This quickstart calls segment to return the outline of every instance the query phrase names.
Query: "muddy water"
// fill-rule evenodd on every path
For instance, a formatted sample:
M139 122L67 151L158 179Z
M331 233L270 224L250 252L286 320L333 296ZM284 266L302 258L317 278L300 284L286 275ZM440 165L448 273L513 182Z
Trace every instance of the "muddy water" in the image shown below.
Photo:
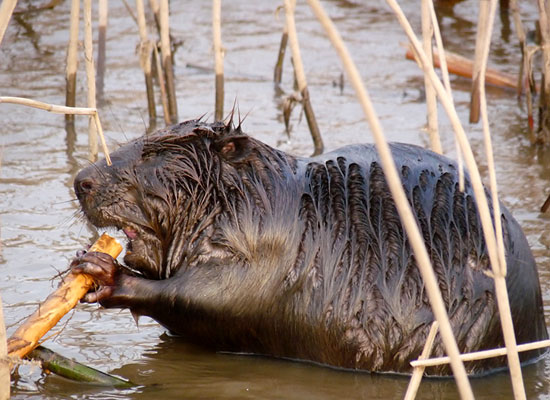
M61 398L297 398L339 399L344 398L401 398L409 380L401 377L343 372L306 364L248 356L216 354L189 345L167 335L153 320L141 319L138 328L127 311L101 310L95 305L82 305L59 325L61 333L47 345L66 356L135 381L142 385L132 390L109 390L74 384L54 376L43 376L37 368L23 367L12 386L14 398L56 399ZM75 251L90 242L96 233L80 217L72 188L73 175L86 164L86 118L78 117L76 138L65 133L63 117L18 106L0 105L0 149L2 156L0 175L0 266L2 273L0 288L9 333L53 290L52 277L65 268ZM226 50L226 108L230 108L236 98L241 114L248 114L243 128L255 137L288 151L306 156L313 150L305 122L295 110L290 138L283 131L281 107L283 96L273 88L271 80L282 24L274 9L278 3L238 1L224 3L223 39ZM413 63L404 59L404 34L383 2L323 1L342 33L367 84L389 140L425 145L429 142L423 129L425 111L422 99L423 79ZM489 89L489 107L501 197L524 228L539 264L547 317L550 312L550 216L537 212L546 197L550 173L549 152L530 146L525 127L524 114L511 92ZM64 58L67 39L69 4L65 2L52 11L22 16L10 25L0 51L0 95L24 96L62 105L64 98ZM373 139L347 81L342 90L338 84L343 69L308 9L301 7L297 13L302 51L313 103L327 149ZM138 40L137 29L120 1L111 1L107 49L107 70L101 116L110 147L142 134L148 125L143 79L135 51ZM212 113L214 103L209 2L172 2L172 35L182 43L175 55L180 120ZM448 49L470 56L474 49L476 2L462 2L453 7L439 5L439 14ZM515 37L504 20L497 19L490 63L505 71L516 72L518 60ZM528 398L550 398L550 357L523 369ZM471 381L477 398L510 398L512 394L506 373ZM427 380L421 386L419 398L457 398L454 380ZM467 121L468 81L453 77L454 94L462 121ZM480 164L485 172L479 125L466 126ZM455 155L447 119L442 118L443 148L451 156ZM524 21L531 30L537 13L534 4L522 4ZM406 11L416 28L420 27L418 6L408 4ZM291 72L286 68L282 88L289 93L292 86ZM80 105L85 103L83 67L79 74Z

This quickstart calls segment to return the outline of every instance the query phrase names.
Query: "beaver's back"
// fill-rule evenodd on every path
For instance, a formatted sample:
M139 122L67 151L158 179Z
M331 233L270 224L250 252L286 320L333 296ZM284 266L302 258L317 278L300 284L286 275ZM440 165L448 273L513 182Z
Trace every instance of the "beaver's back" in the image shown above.
M306 226L300 251L289 277L309 276L307 283L296 279L294 284L311 293L313 297L307 304L309 315L316 315L328 328L329 336L345 338L345 342L354 344L355 362L343 366L373 370L409 371L408 362L420 354L433 317L421 277L382 170L375 147L367 145L355 145L300 162L296 174L304 180L300 215ZM472 189L467 179L464 192L459 192L457 167L451 160L416 146L392 143L391 150L408 199L421 230L460 349L464 352L503 346L493 281L486 274L490 266ZM518 344L547 338L536 265L520 227L507 210L502 206L502 220L508 268L507 284ZM506 364L502 358L488 360L469 365L470 372L479 372ZM433 355L444 355L441 341L436 341ZM535 354L523 354L523 359L532 358ZM447 366L432 373L445 373Z

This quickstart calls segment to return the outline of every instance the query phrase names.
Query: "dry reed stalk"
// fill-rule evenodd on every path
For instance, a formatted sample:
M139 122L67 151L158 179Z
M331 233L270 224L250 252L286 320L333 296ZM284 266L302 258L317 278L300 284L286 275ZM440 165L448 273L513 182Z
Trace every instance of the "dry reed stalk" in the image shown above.
M0 295L0 400L6 400L10 398L10 364L8 360L7 342L7 338L5 325L4 321L2 300Z
M148 109L150 124L156 119L156 109L155 102L153 81L151 63L152 44L148 36L143 0L136 0L137 21L140 37L140 65L144 72L146 87Z
M422 51L421 46L405 16L395 0L386 0L396 14L399 21L412 44L419 58L420 64L424 72L429 75L436 90L441 103L447 113L452 126L464 155L466 165L470 173L471 182L474 193L478 203L479 212L490 259L492 265L498 266L497 246L492 227L492 221L488 206L487 200L479 172L472 150L451 99L448 95L443 85Z
M17 357L22 358L35 348L39 343L40 339L66 314L75 307L75 306L94 284L94 281L91 276L84 274L77 274L69 273L63 280L58 288L52 293L47 298L44 302L40 304L38 309L21 324L8 340L8 353L10 357ZM104 233L92 246L88 251L94 251L106 253L115 258L119 255L122 250L122 246L113 238Z
M414 400L416 396L425 368L421 366L414 368L404 399L405 400ZM419 358L421 360L429 358L438 329L438 325L437 321L434 321L431 327L422 352Z
M4 96L0 96L0 103L6 103L23 105L43 110L54 113L61 114L86 115L92 115L98 111L94 108L78 107L70 107L50 104L38 101L25 98L14 97Z
M169 7L168 0L160 0L160 7L159 11L160 17L160 32L161 44L162 64L165 76L169 110L170 119L171 123L176 123L178 119L178 115L173 67L171 49L169 29Z
M106 49L106 36L108 17L108 0L99 0L98 3L99 16L98 33L98 46L97 69L97 93L99 98L103 98L104 86L105 65Z
M79 18L80 6L80 0L72 0L71 5L69 40L67 54L66 81L66 99L65 104L69 107L75 107L76 103L76 79L78 59L77 55L78 53ZM73 114L65 114L65 119L67 123L74 124L74 118Z
M223 119L224 98L224 76L223 51L221 37L221 0L213 0L213 41L214 47L215 69L215 120L218 121Z
M283 28L279 50L274 72L274 82L276 85L280 85L282 80L282 75L284 60L285 55L288 41L288 31L286 23Z
M544 144L550 142L550 26L548 20L548 15L550 4L546 1L542 0L538 0L540 32L541 36L541 46L543 54L543 64L541 92L539 98L539 115L538 140L541 140Z
M163 112L164 120L167 125L171 124L171 119L169 105L168 95L168 91L166 85L166 81L162 65L162 61L158 53L157 45L153 45L153 56L155 60L156 72L161 94L161 103L163 108ZM161 36L161 28L160 5L158 0L149 0L150 6L153 12L155 24L156 25L159 36Z
M459 352L446 311L445 307L430 260L417 224L405 194L388 145L373 107L360 75L340 35L332 22L323 9L318 0L307 0L317 18L321 23L340 57L349 76L374 136L376 147L379 153L384 173L400 216L410 241L420 271L422 276L434 315L440 326L440 331L447 353L452 359L451 365L460 395L464 399L473 399L473 393L463 364L459 357ZM417 50L423 51L418 43ZM419 56L425 57L422 51Z
M453 103L453 99L449 75L449 70L447 64L447 53L444 48L441 34L433 2L430 0L428 3L437 48L438 53L442 55L439 61L444 87ZM464 182L465 181L464 174L464 165L463 156L457 141L455 139L455 145L458 169L459 190L463 192L465 187Z
M481 47L479 85L480 108L488 168L491 196L494 215L501 215L500 206L498 199L498 193L496 175L494 163L493 150L490 132L487 108L485 85L485 74L489 52L493 25L497 4L497 0L490 0L490 6L485 23L488 28ZM505 277L507 272L502 230L501 218L494 218L495 231L499 260L500 271L498 271L500 276Z
M490 135L485 88L485 73L490 46L491 36L497 4L497 0L491 0L486 15L485 23L486 29L480 48L479 60L480 64L478 94L479 92L479 104L482 121L487 161L489 173L490 188L494 214L495 233L499 260L499 270L493 266L495 285L502 329L507 351L508 362L515 399L525 399L526 397L521 368L517 347L505 278L506 274L506 263L500 212L495 168L494 163L492 143Z
M427 111L427 128L430 140L430 148L435 152L442 154L442 148L438 129L437 100L435 90L427 77L425 77L425 87ZM431 0L422 0L421 5L422 28L423 44L424 50L430 61L433 59L432 50L432 43L433 31L432 20L430 14L429 4Z
M503 269L500 265L500 256L486 197L479 172L469 143L452 102L427 59L406 18L395 0L386 0L393 10L419 56L424 73L429 74L430 78L434 84L440 99L447 113L455 131L456 136L464 154L467 167L470 173L471 181L479 212L487 248L494 277L502 276ZM506 321L511 321L505 279L495 279L495 287L506 344L511 346L515 343L506 340L514 336L513 327ZM513 383L517 377L511 371ZM516 391L514 386L515 395L522 395ZM508 361L513 363L513 355ZM509 314L503 317L503 313ZM509 368L513 368L511 363Z
M163 110L164 120L166 124L171 124L171 119L169 111L168 99L167 95L165 82L164 80L164 76L159 54L156 46L153 46L153 51L156 64L157 78L158 78L161 95L161 99Z
M461 354L460 357L462 361L473 361L503 356L507 356L507 349L504 347L502 348L493 349ZM429 367L447 364L451 361L448 356L441 357L433 358L422 360L415 360L410 363L412 367ZM550 347L550 340L545 340L541 341L517 345L517 351L522 352L540 349L546 347Z
M439 61L443 82L448 94L452 98L452 92L450 82L449 74L449 70L447 64L447 53L444 48L442 38L437 19L434 6L433 1L428 2L429 7L430 15L432 21L432 25L438 53L444 56L439 59Z
M306 118L314 144L314 150L313 155L317 155L323 152L324 146L317 122L312 108L305 74L302 61L297 35L294 16L295 8L295 0L284 0L285 13L286 17L286 25L288 30L289 42L292 53L292 57L295 75L298 85L298 89L302 98L302 102Z
M54 113L61 114L90 115L98 131L100 138L107 165L111 166L111 160L104 136L97 109L93 108L75 107L69 107L57 105L54 105L38 101L24 98L14 97L0 97L0 103L9 103L23 105L43 110Z
M534 131L533 102L533 93L536 89L532 72L533 61L533 57L538 50L538 46L526 46L527 53L525 57L525 70L528 77L529 83L526 87L526 99L528 111L528 126L531 138L531 142L534 143L535 142Z
M6 30L12 15L15 7L17 3L17 0L3 0L0 6L0 44L1 44Z
M475 54L472 79L470 103L470 108L469 123L476 123L479 121L480 113L480 97L479 93L480 87L480 77L482 60L483 48L484 43L486 43L489 30L491 29L488 25L489 12L490 4L489 0L481 0L479 3L479 11L477 28Z
M87 84L88 91L87 96L87 104L89 108L97 108L96 101L96 91L95 72L93 52L92 21L92 0L84 0L84 11L85 33L85 38L84 42ZM89 125L89 153L88 158L91 162L95 162L97 159L98 150L96 126L93 122L93 118L90 116Z
M514 24L520 47L522 57L520 65L520 71L518 75L517 86L517 94L520 98L522 91L523 86L524 74L528 71L525 69L526 53L526 37L519 12L519 8L516 0L510 0L509 6L512 11L513 15Z
M159 34L160 36L160 29L161 31L160 24L160 6L158 0L149 0L150 5L154 15L155 24L156 24Z

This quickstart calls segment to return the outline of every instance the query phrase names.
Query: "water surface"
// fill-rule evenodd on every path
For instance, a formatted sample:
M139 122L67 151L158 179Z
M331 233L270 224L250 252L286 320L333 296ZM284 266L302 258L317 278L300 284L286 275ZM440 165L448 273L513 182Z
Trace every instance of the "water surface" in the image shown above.
M102 310L95 305L81 305L59 324L58 336L47 344L53 350L91 366L126 377L142 385L131 390L109 390L75 384L55 376L44 376L37 368L23 367L12 387L14 399L103 398L137 399L170 398L307 398L330 399L353 398L385 399L402 398L408 383L407 377L344 372L308 364L258 357L216 354L171 338L156 322L142 317L138 328L128 311ZM82 220L71 184L78 170L87 165L87 118L77 117L77 138L66 135L63 116L3 103L0 107L0 239L1 294L9 333L55 288L54 275L67 267L69 258L91 241L96 232ZM292 92L292 78L287 57L281 95L273 86L272 77L283 21L276 11L278 3L235 0L223 4L223 44L226 50L226 109L230 109L236 99L241 115L247 115L243 130L269 144L303 156L313 152L305 119L294 110L290 137L284 131L281 108L284 96ZM323 1L343 36L366 83L388 139L427 146L422 76L413 62L404 59L406 38L385 3L343 1ZM488 91L490 118L501 198L523 226L539 266L547 318L550 313L550 217L538 212L547 195L550 175L549 152L529 144L524 113L511 92L493 88ZM19 17L10 24L0 51L0 95L27 97L58 104L64 104L64 61L68 30L69 1L52 10ZM313 104L327 150L349 143L372 142L372 137L349 83L339 88L342 67L319 25L305 5L298 8L299 37ZM121 1L110 1L105 92L100 111L110 149L145 132L148 123L143 78L136 52L139 34ZM175 69L180 120L213 115L214 87L210 2L172 2L172 36L182 43L175 54ZM475 45L476 1L439 6L440 22L448 48L471 58ZM519 59L514 31L497 17L490 64L504 71L516 73ZM528 398L550 398L550 357L523 369ZM471 380L477 399L511 398L512 394L507 373ZM458 398L453 379L424 380L418 398ZM453 76L452 82L459 115L464 122L468 120L469 82ZM486 175L480 125L465 125L482 171ZM454 158L454 145L448 120L441 117L444 152ZM537 13L534 3L522 4L525 26L532 30ZM81 55L78 82L78 105L85 105L83 59ZM405 10L416 30L419 26L419 7L411 1Z

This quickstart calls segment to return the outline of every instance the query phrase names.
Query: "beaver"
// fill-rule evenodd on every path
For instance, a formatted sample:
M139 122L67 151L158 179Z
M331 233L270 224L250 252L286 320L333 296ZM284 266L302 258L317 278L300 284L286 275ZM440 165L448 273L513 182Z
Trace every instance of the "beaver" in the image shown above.
M113 153L111 167L103 160L80 171L73 185L84 215L94 226L121 229L129 239L123 266L106 254L89 252L72 261L73 272L91 274L99 284L82 301L97 302L108 308L129 308L134 315L150 316L176 335L218 351L248 353L306 361L345 369L402 373L412 372L409 362L419 356L434 318L419 270L381 168L379 157L373 145L350 145L317 157L301 158L284 153L244 134L240 124L190 120L129 142ZM467 178L464 191L459 191L457 165L448 158L410 144L391 144L391 151L427 248L461 353L504 346L493 281L488 275L490 264L472 189ZM537 267L523 232L508 210L503 206L501 216L508 269L507 284L517 342L522 343L547 339ZM483 374L507 365L504 357L466 363L469 374ZM448 365L429 368L430 375L450 375ZM439 357L446 352L438 335L432 354ZM521 353L522 362L535 359L542 351Z

